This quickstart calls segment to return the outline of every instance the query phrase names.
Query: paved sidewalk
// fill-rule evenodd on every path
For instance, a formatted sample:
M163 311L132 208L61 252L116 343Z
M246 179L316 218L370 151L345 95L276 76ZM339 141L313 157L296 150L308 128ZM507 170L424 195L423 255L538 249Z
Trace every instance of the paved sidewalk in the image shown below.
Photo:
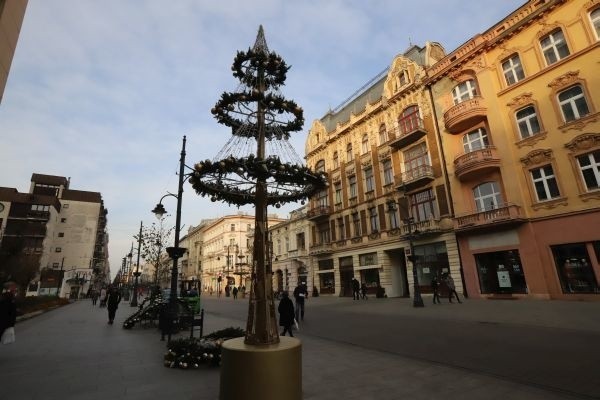
M106 325L106 310L92 307L90 301L80 301L16 324L17 342L13 345L0 347L1 397L13 400L124 399L218 399L219 369L182 370L165 368L161 361L166 349L156 329L123 330L122 321L134 310L126 305L120 306L114 326ZM511 382L500 378L381 352L310 336L301 337L303 348L303 387L305 400L354 399L466 399L554 399L585 398ZM470 300L462 304L429 305L417 311L422 318L443 318L452 306L452 317L491 322L505 320L511 323L567 327L576 324L576 328L600 332L598 319L600 303L540 302L531 301L507 302ZM310 307L343 307L376 313L416 313L409 299L370 299L357 308L347 299L321 297L310 299ZM231 326L244 326L244 320L214 315L208 310L206 317L205 333Z

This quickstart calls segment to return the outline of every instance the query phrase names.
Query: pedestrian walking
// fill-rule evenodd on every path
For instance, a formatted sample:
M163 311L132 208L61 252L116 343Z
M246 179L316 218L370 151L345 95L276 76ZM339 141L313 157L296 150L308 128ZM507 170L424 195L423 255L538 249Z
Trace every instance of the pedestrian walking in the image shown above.
M107 290L105 287L103 287L100 292L100 298L99 296L100 302L100 303L99 307L102 308L106 306L106 302Z
M362 299L366 300L368 299L367 294L367 290L368 290L367 286L365 282L362 282L361 285L361 293Z
M279 318L279 325L283 327L283 331L280 335L284 337L287 331L292 338L293 336L292 327L294 323L295 313L294 309L294 305L292 301L289 297L288 291L283 291L282 297L278 306Z
M433 303L436 304L441 304L439 293L439 283L436 276L433 276L431 280L431 286L433 293Z
M93 290L92 294L91 292L92 304L94 307L97 303L97 302L99 295L97 291L96 290Z
M454 281L451 275L448 273L445 280L447 286L449 291L449 302L452 303L452 298L454 293L459 304L460 303L461 303L460 299L457 292L456 293L455 285Z
M307 287L305 282L301 282L301 284L297 286L294 290L294 296L296 303L296 307L295 312L296 320L300 321L300 320L304 321L305 309L305 302L308 295Z
M0 336L2 344L7 344L15 342L15 335L14 328L16 321L16 312L17 310L15 300L16 285L10 285L5 288L0 298Z
M116 311L121 300L121 295L118 290L117 290L110 286L106 299L106 304L108 311L108 323L112 325L115 317Z
M360 284L358 280L354 277L353 276L352 280L353 300L359 300L360 298Z
M234 286L232 290L233 298L234 300L237 299L238 292L238 288Z

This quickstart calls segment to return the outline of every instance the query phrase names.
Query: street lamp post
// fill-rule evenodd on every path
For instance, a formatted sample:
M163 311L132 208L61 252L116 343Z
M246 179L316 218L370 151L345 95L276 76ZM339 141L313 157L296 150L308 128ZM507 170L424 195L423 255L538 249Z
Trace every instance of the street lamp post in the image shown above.
M171 284L170 286L168 332L170 336L173 321L177 319L178 310L177 309L177 293L178 271L178 259L184 255L186 249L179 247L179 239L181 220L181 212L182 200L184 177L186 136L183 136L182 148L180 158L178 189L177 195L170 193L163 196L152 211L160 220L166 212L161 200L169 196L176 197L177 202L174 246L166 249L168 254L173 261L171 273Z
M141 220L140 225L140 229L138 237L138 244L137 255L136 270L134 274L135 279L134 280L134 286L133 293L134 291L133 297L130 304L131 307L137 307L138 305L137 295L138 287L138 279L140 275L139 269L142 238L142 233L143 223Z
M413 307L424 307L424 303L422 298L419 284L418 277L416 262L416 256L414 250L414 244L413 242L414 238L413 234L418 234L418 230L412 231L413 217L404 220L408 227L408 233L409 245L411 254L408 256L408 260L412 263L414 289L413 300Z

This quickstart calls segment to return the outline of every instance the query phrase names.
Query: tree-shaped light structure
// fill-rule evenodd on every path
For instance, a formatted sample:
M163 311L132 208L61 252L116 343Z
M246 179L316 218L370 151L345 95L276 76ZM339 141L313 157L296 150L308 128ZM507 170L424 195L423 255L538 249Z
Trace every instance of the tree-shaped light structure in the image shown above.
M326 187L327 179L324 173L314 173L304 165L289 142L290 132L301 130L304 122L302 109L295 103L284 98L278 88L283 85L289 68L280 56L268 50L262 26L260 26L254 47L244 52L238 52L232 67L233 75L241 81L235 92L225 92L211 111L218 122L232 128L232 137L212 161L208 160L196 164L190 181L198 194L210 197L212 201L221 201L238 206L249 204L255 204L255 221L252 281L245 344L273 344L279 342L272 288L271 248L268 241L267 205L278 207L288 202L302 201Z

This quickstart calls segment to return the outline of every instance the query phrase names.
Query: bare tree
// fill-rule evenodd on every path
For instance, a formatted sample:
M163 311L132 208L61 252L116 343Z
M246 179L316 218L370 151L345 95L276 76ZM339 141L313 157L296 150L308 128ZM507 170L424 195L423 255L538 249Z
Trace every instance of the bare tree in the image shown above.
M172 240L171 237L175 227L167 228L164 227L161 219L159 224L153 223L149 226L142 227L141 248L140 257L144 259L147 263L153 264L155 268L154 275L154 284L158 284L163 278L169 274L169 261L165 249ZM139 240L139 235L134 235L135 240Z

